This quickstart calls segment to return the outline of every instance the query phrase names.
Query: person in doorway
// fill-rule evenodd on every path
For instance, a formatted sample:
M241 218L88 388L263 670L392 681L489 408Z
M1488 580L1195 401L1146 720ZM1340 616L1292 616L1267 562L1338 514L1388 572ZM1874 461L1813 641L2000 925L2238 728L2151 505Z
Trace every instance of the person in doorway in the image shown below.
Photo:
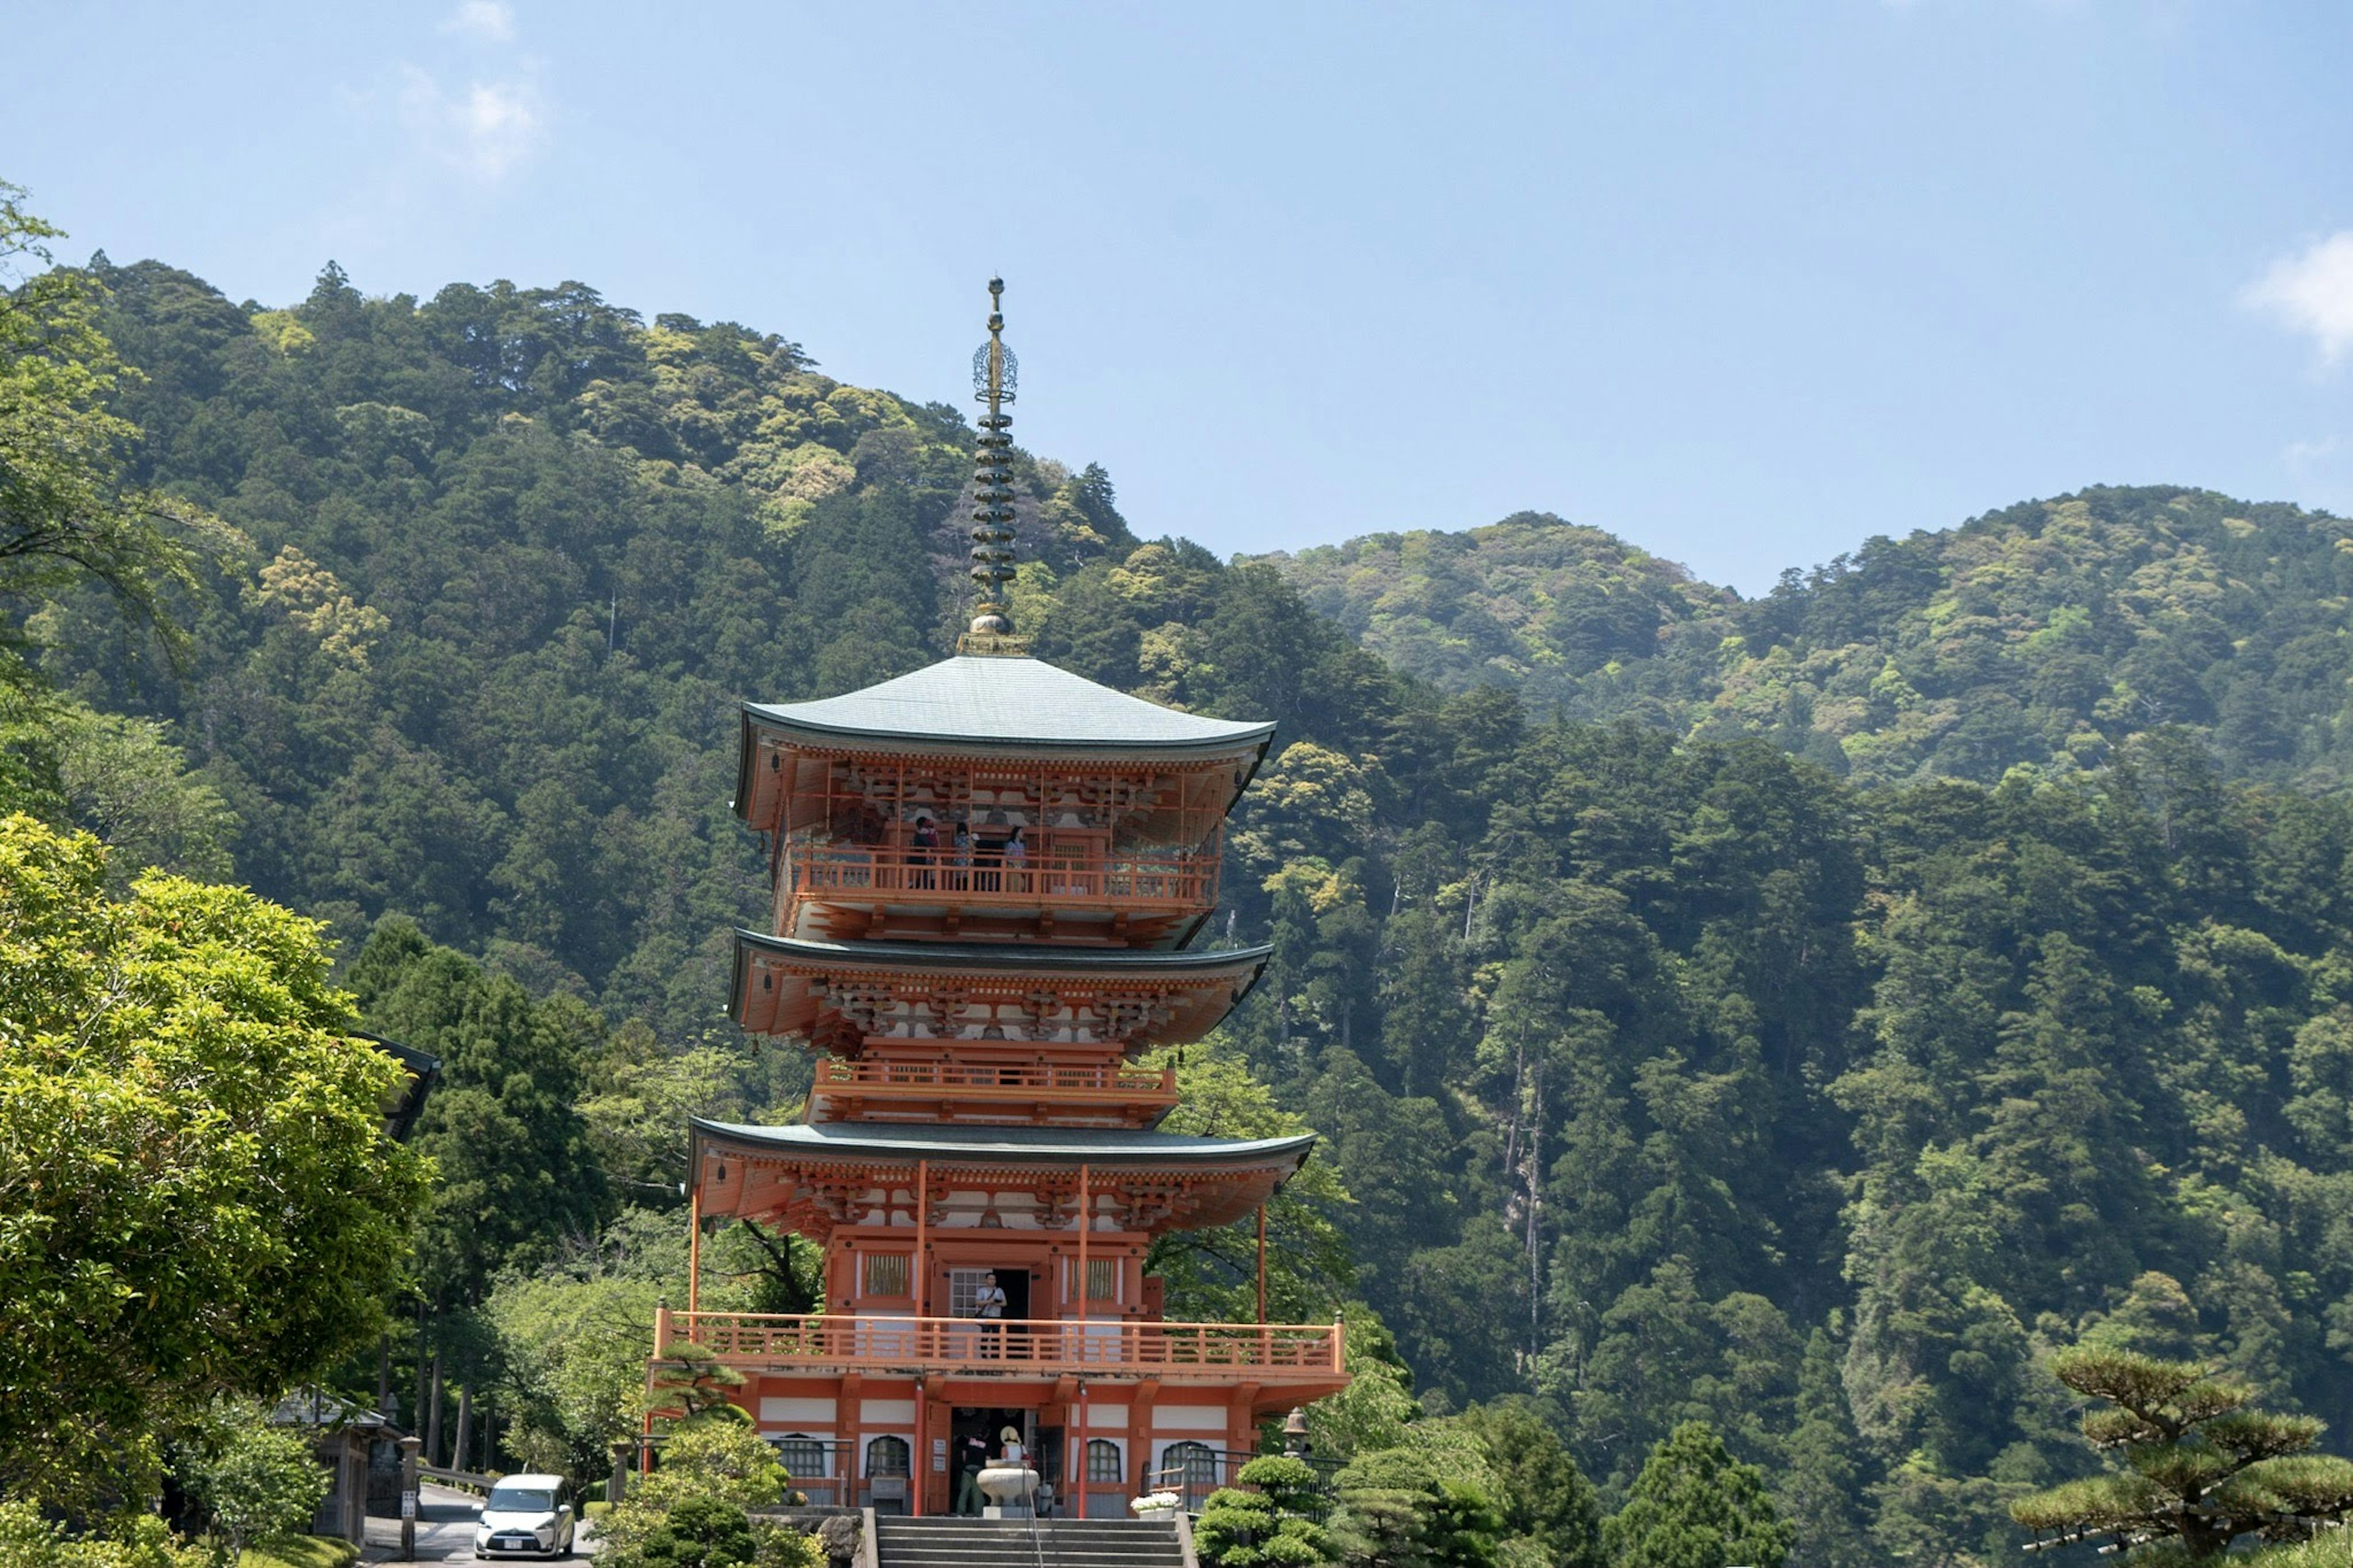
M1022 1441L1019 1430L1008 1425L999 1434L1001 1447L998 1462L1008 1466L1019 1466L1026 1462L1026 1447Z
M962 1477L955 1509L955 1513L976 1517L984 1505L984 1496L978 1488L978 1478L987 1460L986 1440L979 1432L966 1434L959 1443L958 1466Z
M1008 1300L993 1270L986 1273L975 1298L975 1317L981 1321L983 1334L982 1355L987 1359L998 1359L1002 1352L1003 1321Z

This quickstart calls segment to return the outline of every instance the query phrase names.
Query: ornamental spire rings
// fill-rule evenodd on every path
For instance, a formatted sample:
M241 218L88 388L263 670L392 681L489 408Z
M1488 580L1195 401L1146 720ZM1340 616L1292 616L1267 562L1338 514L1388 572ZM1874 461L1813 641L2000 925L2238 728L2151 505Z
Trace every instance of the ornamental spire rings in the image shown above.
M976 445L969 575L977 586L978 597L969 631L959 641L959 650L967 653L1022 653L1027 649L1016 637L1006 600L1006 585L1014 578L1014 521L1008 407L1016 399L1018 360L1003 339L1002 278L992 278L987 285L991 299L987 340L976 353L973 362L975 397L986 406Z

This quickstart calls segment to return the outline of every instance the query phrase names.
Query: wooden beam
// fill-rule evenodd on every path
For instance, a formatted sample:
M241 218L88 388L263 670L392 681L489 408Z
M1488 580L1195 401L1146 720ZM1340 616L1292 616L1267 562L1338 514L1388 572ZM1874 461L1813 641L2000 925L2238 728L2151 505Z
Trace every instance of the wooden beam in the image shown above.
M1266 1205L1262 1202L1258 1205L1256 1228L1257 1248L1257 1321L1262 1327L1267 1321L1267 1224Z

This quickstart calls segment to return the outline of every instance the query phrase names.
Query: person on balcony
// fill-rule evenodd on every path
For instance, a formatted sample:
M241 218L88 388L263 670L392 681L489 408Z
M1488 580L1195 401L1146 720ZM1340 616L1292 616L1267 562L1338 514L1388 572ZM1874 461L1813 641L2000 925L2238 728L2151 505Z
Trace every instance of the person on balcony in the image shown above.
M999 1285L995 1271L985 1274L976 1296L975 1317L981 1321L983 1333L982 1354L985 1359L1000 1359L1002 1352L1003 1321L1008 1304L1007 1294Z
M930 889L937 885L933 868L936 860L939 848L939 836L933 819L927 816L918 816L911 843L911 860L914 868L913 886Z
M1007 885L1009 891L1028 892L1026 870L1028 847L1023 826L1016 825L1011 829L1002 849L1002 857L1007 868Z
M973 862L973 842L968 824L959 820L955 826L951 849L952 864L956 869L952 873L950 886L956 890L969 890L971 884L970 868Z

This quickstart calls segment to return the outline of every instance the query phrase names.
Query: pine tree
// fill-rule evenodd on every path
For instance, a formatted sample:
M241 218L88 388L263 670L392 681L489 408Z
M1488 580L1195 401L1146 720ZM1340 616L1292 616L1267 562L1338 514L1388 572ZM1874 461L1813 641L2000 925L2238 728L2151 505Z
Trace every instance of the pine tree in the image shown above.
M2298 1538L2353 1510L2353 1461L2309 1452L2324 1427L2316 1418L2253 1410L2253 1387L2243 1380L2188 1362L2170 1362L2119 1350L2080 1345L2053 1358L2052 1372L2069 1389L2107 1404L2083 1417L2083 1434L2096 1450L2119 1455L2125 1467L2034 1494L2011 1505L2012 1518L2053 1546L2102 1538L2126 1550L2173 1538L2195 1560L2219 1557L2239 1535L2253 1533L2273 1540Z

